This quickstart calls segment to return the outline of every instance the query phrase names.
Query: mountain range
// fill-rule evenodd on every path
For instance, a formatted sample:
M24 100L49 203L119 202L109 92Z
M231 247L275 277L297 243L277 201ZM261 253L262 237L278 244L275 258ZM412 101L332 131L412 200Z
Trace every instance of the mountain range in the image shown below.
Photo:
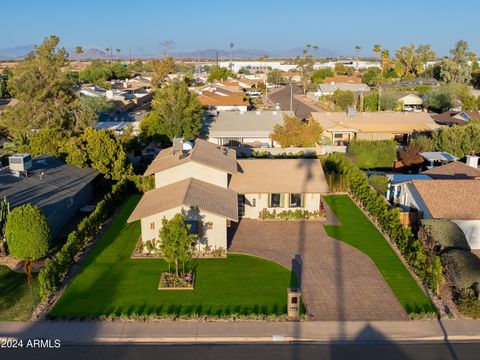
M228 50L218 49L204 49L195 51L175 52L168 53L175 58L180 59L216 59L218 55L219 60L229 59L233 56L234 59L257 59L266 56L270 58L293 58L297 56L302 56L304 48L300 47L290 49L281 51L274 51L251 49L233 49L232 53ZM0 60L16 60L23 59L29 52L33 50L34 45L24 45L8 48L0 49ZM74 48L65 48L69 53L71 59L75 60L82 59L106 59L111 56L103 50L95 48L91 48L85 49L83 54L77 55ZM323 48L319 48L316 52L317 57L336 57L340 55L331 49ZM132 58L146 58L159 57L161 54L147 53L132 53ZM131 55L123 53L118 54L115 52L111 55L116 58L120 57L127 60Z

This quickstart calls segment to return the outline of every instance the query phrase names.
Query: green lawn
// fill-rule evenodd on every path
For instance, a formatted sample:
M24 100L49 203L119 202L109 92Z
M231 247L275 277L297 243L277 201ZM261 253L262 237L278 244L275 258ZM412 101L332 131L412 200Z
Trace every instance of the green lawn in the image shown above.
M0 266L0 321L15 320L23 321L30 318L32 311L32 296L30 288L28 285L26 275L24 274L14 272L5 266ZM38 287L38 278L37 274L33 274L33 279L34 297L36 302L39 302Z
M335 213L342 225L324 225L329 236L345 242L355 247L363 252L371 258L402 305L408 313L417 313L431 311L436 311L435 307L421 289L408 271L392 248L366 216L362 213L348 196L344 195L333 195L324 197L325 201Z
M130 199L91 252L80 270L50 313L51 317L71 317L113 315L186 314L227 315L232 313L245 314L286 314L286 290L291 284L291 272L278 264L258 258L241 255L229 255L227 259L200 259L193 262L196 274L195 290L161 291L157 290L161 272L167 270L167 263L159 259L129 259L140 234L140 223L127 224L126 220L139 200L137 196Z

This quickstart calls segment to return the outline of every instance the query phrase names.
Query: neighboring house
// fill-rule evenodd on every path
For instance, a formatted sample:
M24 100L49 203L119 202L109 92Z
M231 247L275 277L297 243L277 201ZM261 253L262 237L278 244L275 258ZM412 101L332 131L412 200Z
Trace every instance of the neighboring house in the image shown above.
M185 214L187 223L191 225L190 231L198 235L197 247L200 251L207 245L213 249L227 248L227 229L231 221L238 222L240 217L257 218L261 210L306 209L317 212L320 208L320 194L329 191L319 159L261 159L237 160L235 151L197 138L194 145L175 138L173 147L162 150L148 168L144 176L155 176L155 189L146 192L128 220L130 222L141 220L142 242L158 240L163 217L169 219L179 212Z
M97 130L108 130L112 131L115 135L119 136L123 134L127 129L131 127L133 131L133 135L138 136L140 133L140 123L148 112L142 111L136 112L112 113L100 113L98 121L94 126Z
M370 87L368 85L360 83L326 83L318 85L318 90L313 93L317 98L323 96L333 95L336 90L351 91L355 93L368 92L370 91Z
M250 111L248 112L220 112L217 116L210 119L211 122L205 126L205 134L210 142L219 145L227 146L270 147L278 147L280 146L269 137L276 125L283 125L283 119L284 115L293 115L293 113L288 111L283 112L281 111Z
M411 112L418 112L422 111L424 107L424 103L422 98L416 94L414 93L410 93L399 97L397 101L402 107L402 111Z
M413 180L407 185L405 194L401 200L400 206L414 211L418 211L422 214L421 218L430 219L447 219L457 223L465 234L468 242L472 249L480 249L480 190L480 180L459 179L453 180Z
M480 120L480 111L448 111L443 113L439 114L432 115L432 118L437 124L450 126L455 125L464 125L468 123L472 119L476 120Z
M99 173L95 170L90 168L81 169L71 165L66 164L61 160L52 156L43 155L33 158L28 154L18 154L10 157L9 156L10 168L0 172L0 198L6 197L12 208L26 204L31 204L41 208L46 215L53 236L57 235L60 231L78 212L80 208L92 201L93 189L93 182ZM15 170L19 166L23 166L24 170Z
M361 77L357 76L339 75L335 75L337 76L326 77L323 81L324 84L332 84L345 83L356 84L360 84L363 82L362 81Z
M213 84L209 84L199 87L193 87L189 88L189 90L199 95L200 95L206 92L211 92L221 96L243 96L244 92L238 86L231 86L225 87L218 84L220 83L217 83Z
M249 102L244 96L240 95L234 95L224 96L211 92L206 91L197 97L198 101L202 104L208 107L208 111L248 111Z
M478 156L467 156L467 164L459 161L453 161L441 166L434 167L430 169L423 172L422 173L434 179L480 179L480 171L478 168Z
M412 133L430 133L439 127L426 112L395 112L391 111L377 112L364 112L358 113L352 110L348 112L312 112L312 116L321 125L324 130L323 135L329 139L335 145L347 145L352 139L365 140L385 140L394 139L402 143L407 143Z
M238 80L238 84L242 89L246 89L257 88L257 86L263 81L260 79L252 79L242 78Z
M234 72L238 72L240 69L244 68L248 70L252 73L261 72L266 72L272 69L277 69L283 71L289 71L298 68L296 64L279 61L247 61L222 61L218 63L218 66L230 69Z
M446 163L459 160L458 159L458 158L451 154L446 152L421 152L420 154L424 159L424 160L428 162L427 169L431 169L437 166L445 165Z

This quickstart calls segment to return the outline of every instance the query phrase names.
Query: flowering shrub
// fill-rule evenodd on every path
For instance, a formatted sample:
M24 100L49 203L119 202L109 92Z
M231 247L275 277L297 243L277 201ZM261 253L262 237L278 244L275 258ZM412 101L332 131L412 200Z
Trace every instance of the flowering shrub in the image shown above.
M315 220L323 218L326 216L322 206L322 210L311 211L298 209L296 210L284 210L277 213L275 209L271 212L267 209L263 209L259 214L259 218L263 220L277 219L282 220Z
M161 274L160 283L160 287L173 288L184 288L193 287L193 279L194 277L192 272L181 273L177 274L165 272Z

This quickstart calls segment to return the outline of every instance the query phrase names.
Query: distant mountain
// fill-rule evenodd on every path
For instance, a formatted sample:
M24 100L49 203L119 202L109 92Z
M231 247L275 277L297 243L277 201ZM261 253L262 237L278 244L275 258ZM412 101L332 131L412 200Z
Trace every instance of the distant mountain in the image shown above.
M29 52L33 50L34 46L35 45L25 45L21 46L18 46L10 48L0 49L0 59L3 60L12 60L24 58Z
M304 48L300 47L294 48L282 51L272 51L252 49L233 49L233 59L257 59L266 56L273 58L293 58L297 56L302 56ZM219 60L228 59L232 56L230 50L217 49L205 49L197 51L177 52L171 52L170 55L177 59L216 59L218 53ZM0 49L0 60L15 60L24 58L35 47L32 45L26 45L3 49ZM66 48L69 54L70 59L74 60L85 59L107 59L111 56L103 50L95 48L84 49L84 53L80 55L76 55L75 48ZM319 57L335 57L339 55L337 52L326 48L317 49L316 55ZM157 57L160 55L148 54L132 54L132 58L148 58ZM129 57L125 54L121 54L121 57L125 59ZM115 52L112 57L119 58Z

